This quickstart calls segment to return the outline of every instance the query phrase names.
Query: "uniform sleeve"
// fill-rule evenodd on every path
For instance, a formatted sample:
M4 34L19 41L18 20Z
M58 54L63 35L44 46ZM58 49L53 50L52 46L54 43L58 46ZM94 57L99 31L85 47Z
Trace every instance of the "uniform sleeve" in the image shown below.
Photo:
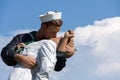
M54 70L57 71L61 71L66 65L66 53L65 52L57 51L57 60Z
M49 80L49 76L50 74L54 69L55 64L56 60L56 51L55 47L48 45L42 45L41 49L39 51L39 61L36 62L39 64L40 68L39 75L37 75L37 78L39 78L39 80Z
M15 52L16 46L19 42L19 35L18 35L14 37L9 44L4 47L1 52L1 55L2 59L4 62L5 63L10 66L14 66L16 63L15 59L14 61L14 55L17 53Z

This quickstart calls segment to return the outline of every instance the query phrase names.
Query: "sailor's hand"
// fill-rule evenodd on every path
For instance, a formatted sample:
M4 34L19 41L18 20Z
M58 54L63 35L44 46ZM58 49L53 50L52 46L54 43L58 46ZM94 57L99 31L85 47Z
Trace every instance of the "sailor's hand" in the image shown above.
M70 30L69 29L66 33L65 31L64 38L69 38L69 39L74 37L74 32Z
M37 63L36 64L36 59L30 56L27 56L19 54L15 54L14 58L15 58L16 61L26 67L31 69L35 67Z
M74 53L74 49L75 51L74 46L74 38L73 40L74 36L74 32L70 30L67 31L67 33L66 31L62 40L61 46L58 46L58 51L66 52L66 56L67 58L71 57Z
M75 39L71 38L66 47L66 50L67 54L66 52L67 58L68 58L72 56L74 54L75 50L74 44L74 40Z
M74 32L70 30L69 29L66 33L65 31L64 38L67 38L68 39L66 47L66 54L67 58L71 57L74 53Z

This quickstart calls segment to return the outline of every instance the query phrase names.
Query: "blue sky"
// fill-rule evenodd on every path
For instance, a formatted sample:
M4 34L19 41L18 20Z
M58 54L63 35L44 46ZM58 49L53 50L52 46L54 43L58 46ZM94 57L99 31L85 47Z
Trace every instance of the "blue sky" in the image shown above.
M62 18L64 22L63 27L62 25L61 33L69 29L71 29L75 31L75 43L78 50L74 56L67 61L67 65L65 69L62 71L58 73L53 73L52 79L55 80L120 80L119 73L120 75L120 58L119 60L120 54L119 56L120 50L118 49L120 46L120 36L119 38L120 32L120 0L68 0L19 0L0 0L0 45L0 51L12 38L15 34L20 33L27 32L33 30L38 30L40 26L40 21L38 17L39 15L43 14L48 11L52 11L57 10L62 12ZM9 67L4 64L0 58L0 73L4 73L0 75L0 80L7 80L7 78L13 67Z
M66 1L60 0L51 0L53 1L46 0L40 1L42 0L35 0L37 1L31 0L1 0L0 3L0 25L2 29L1 28L0 34L6 34L6 32L8 32L19 29L24 29L28 28L31 29L38 29L40 25L40 21L38 17L40 15L47 11L52 10L57 10L63 12L63 18L64 24L62 30L73 29L78 26L84 26L88 24L92 24L95 20L99 20L110 17L119 16L120 13L119 6L120 1L118 0L90 0L92 1L84 0L64 0Z

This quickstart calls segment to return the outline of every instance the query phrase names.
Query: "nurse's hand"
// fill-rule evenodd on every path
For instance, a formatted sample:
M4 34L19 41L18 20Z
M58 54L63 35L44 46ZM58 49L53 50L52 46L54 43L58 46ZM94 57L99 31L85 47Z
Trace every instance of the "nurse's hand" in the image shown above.
M37 63L36 64L36 59L30 56L27 56L19 54L15 54L15 56L14 57L17 62L21 64L27 68L30 68L31 69L35 67Z

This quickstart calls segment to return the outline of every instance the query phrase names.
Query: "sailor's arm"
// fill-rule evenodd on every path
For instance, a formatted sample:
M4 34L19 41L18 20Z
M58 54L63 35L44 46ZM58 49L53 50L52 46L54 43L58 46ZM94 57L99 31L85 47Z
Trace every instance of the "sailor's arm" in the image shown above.
M66 52L66 57L69 58L73 55L75 51L74 42L74 32L70 30L67 31L69 32L66 32L63 38L62 44L59 48L58 50L64 52ZM64 47L65 46L67 47Z
M74 54L74 41L71 41L71 38L73 38L74 37L74 33L73 32L69 31L65 33L65 36L60 41L59 45L58 45L59 46L57 51L57 61L55 66L55 71L61 71L66 66L66 58L68 58L71 57ZM68 42L68 39L70 38L69 42ZM70 35L68 36L68 35ZM70 37L68 38L68 37ZM61 42L63 42L61 43ZM67 44L66 43L67 43ZM62 45L61 44L62 44ZM69 44L69 45L68 45ZM60 46L61 45L61 46ZM71 45L71 46L70 46Z
M16 65L17 62L15 61L14 57L16 53L16 51L15 53L16 47L19 42L19 35L18 35L14 37L9 44L8 44L2 49L1 54L2 59L4 62L5 63L10 66L12 66Z
M16 52L17 46L21 41L19 40L22 39L22 35L20 34L16 36L15 36L8 45L5 46L2 50L1 55L2 59L4 62L5 63L10 66L14 66L18 63L20 63L26 67L31 68L33 68L35 66L36 62L37 61L33 58L29 56L25 56L20 54L21 53ZM26 33L25 35L27 36Z

